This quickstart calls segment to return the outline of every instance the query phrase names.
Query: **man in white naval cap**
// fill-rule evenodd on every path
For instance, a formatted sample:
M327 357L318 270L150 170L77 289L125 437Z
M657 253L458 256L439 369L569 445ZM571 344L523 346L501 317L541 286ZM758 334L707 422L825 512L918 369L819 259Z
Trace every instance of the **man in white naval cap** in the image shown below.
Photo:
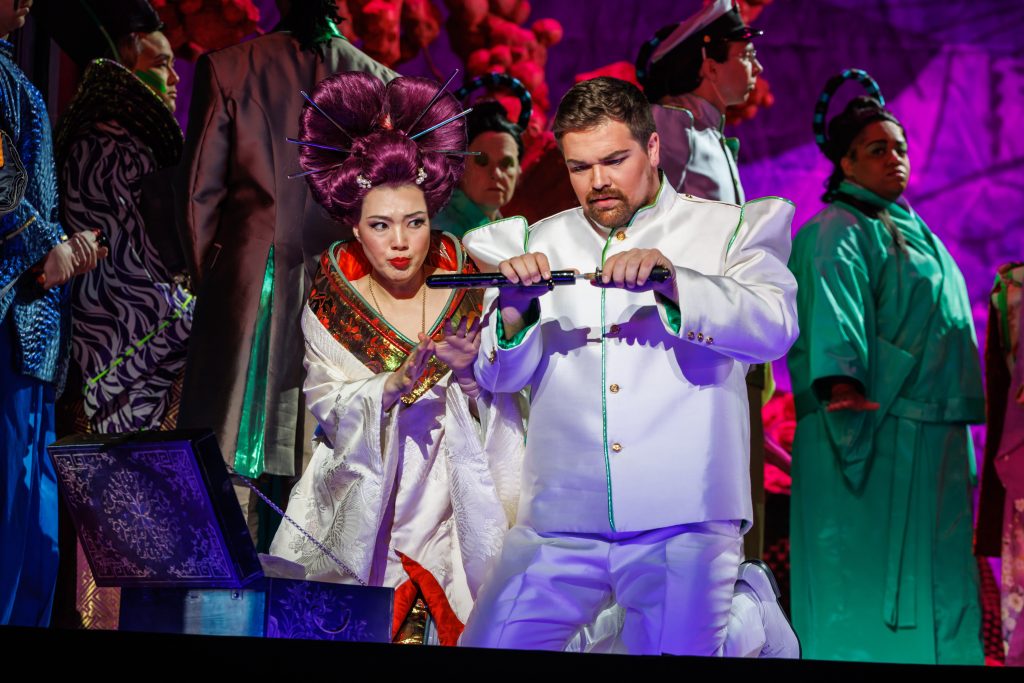
M733 0L716 0L684 21L664 27L640 48L637 60L637 75L649 101L661 141L661 167L672 186L680 193L742 205L745 197L737 165L738 139L725 137L723 132L726 108L745 103L763 70L752 41L764 32L746 26ZM747 558L759 559L763 553L765 508L764 477L765 452L788 457L780 446L764 435L760 408L774 388L769 365L752 365L747 380L750 406L751 474L754 511L753 527L743 538Z
M754 88L759 74L763 71L752 40L763 32L746 26L733 0L717 0L681 23L664 27L641 48L637 60L637 76L652 107L656 128L661 139L661 167L671 185L680 193L742 205L745 198L736 163L738 141L723 135L726 108L744 103Z
M560 103L554 126L580 206L528 227L522 218L511 218L469 231L464 238L468 251L486 271L489 264L521 286L542 283L556 269L603 270L594 286L504 288L487 300L480 355L474 370L482 389L507 393L531 386L531 410L518 518L480 594L461 641L466 646L559 650L603 610L616 603L622 610L621 642L631 654L723 655L742 555L742 535L751 519L745 375L749 364L780 358L796 338L795 283L786 266L793 206L774 197L740 206L679 196L659 172L659 138L642 92L622 80L598 78L575 85ZM652 268L666 268L669 280L652 281Z

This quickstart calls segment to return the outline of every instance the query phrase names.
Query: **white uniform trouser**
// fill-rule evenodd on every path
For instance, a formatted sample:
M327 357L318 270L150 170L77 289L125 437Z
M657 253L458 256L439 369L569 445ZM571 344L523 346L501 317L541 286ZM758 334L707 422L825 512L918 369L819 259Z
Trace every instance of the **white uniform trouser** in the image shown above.
M676 526L644 532L601 534L571 534L539 533L525 526L515 526L508 533L499 559L485 580L460 641L463 646L521 649L562 650L582 627L592 623L603 609L616 603L625 611L620 641L631 654L722 655L739 563L742 558L740 524L729 520Z

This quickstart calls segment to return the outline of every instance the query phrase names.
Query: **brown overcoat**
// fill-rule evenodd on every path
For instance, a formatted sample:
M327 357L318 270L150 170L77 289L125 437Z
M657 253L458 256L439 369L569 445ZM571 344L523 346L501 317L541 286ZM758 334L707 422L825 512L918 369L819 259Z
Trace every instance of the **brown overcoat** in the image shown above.
M298 150L285 139L299 136L299 120L304 101L299 90L310 92L319 81L336 72L360 70L389 81L395 74L338 37L323 46L324 58L303 50L289 33L278 31L201 57L197 65L185 150L178 178L183 214L179 216L179 226L197 300L178 426L214 428L226 462L234 462L247 379L268 256L273 245L273 287L265 393L265 472L292 476L308 434L304 434L303 367L303 338L299 322L318 257L333 241L346 236L347 229L333 223L313 200L303 179L288 180L286 175L299 171Z

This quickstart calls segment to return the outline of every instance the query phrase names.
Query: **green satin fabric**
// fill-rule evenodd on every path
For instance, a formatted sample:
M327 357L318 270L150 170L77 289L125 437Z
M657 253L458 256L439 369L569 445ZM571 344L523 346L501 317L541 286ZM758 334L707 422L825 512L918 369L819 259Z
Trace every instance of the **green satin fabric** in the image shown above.
M461 240L465 233L474 228L493 222L462 190L456 188L449 202L436 216L431 219L431 229L451 233Z
M250 478L257 478L263 473L265 465L265 437L266 401L271 313L273 304L274 250L273 244L269 250L259 303L258 313L250 355L235 456L234 467L237 473Z
M723 139L725 145L731 153L734 159L734 160L738 160L738 156L740 148L740 142L739 138L733 137L725 137Z

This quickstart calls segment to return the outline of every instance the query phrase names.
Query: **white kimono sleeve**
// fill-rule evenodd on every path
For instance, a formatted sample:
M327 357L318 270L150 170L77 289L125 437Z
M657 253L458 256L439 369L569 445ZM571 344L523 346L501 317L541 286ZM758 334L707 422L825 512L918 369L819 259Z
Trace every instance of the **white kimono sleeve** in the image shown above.
M520 471L525 448L524 403L520 394L484 394L477 401L480 417L479 424L471 415L466 397L457 382L450 378L446 392L445 437L445 454L456 533L456 553L461 561L452 562L454 567L462 566L471 596L475 598L491 559L499 553L507 530L514 523L518 499Z
M303 308L302 327L306 343L304 392L307 406L318 421L319 428L314 439L314 453L309 466L296 486L289 501L288 512L303 528L333 552L359 580L369 583L377 536L395 483L397 458L397 426L401 408L400 402L386 415L382 410L382 396L388 373L374 374L337 342L308 308ZM309 579L339 582L353 582L351 575L285 520L281 525L271 547L271 554L298 562L304 566Z

